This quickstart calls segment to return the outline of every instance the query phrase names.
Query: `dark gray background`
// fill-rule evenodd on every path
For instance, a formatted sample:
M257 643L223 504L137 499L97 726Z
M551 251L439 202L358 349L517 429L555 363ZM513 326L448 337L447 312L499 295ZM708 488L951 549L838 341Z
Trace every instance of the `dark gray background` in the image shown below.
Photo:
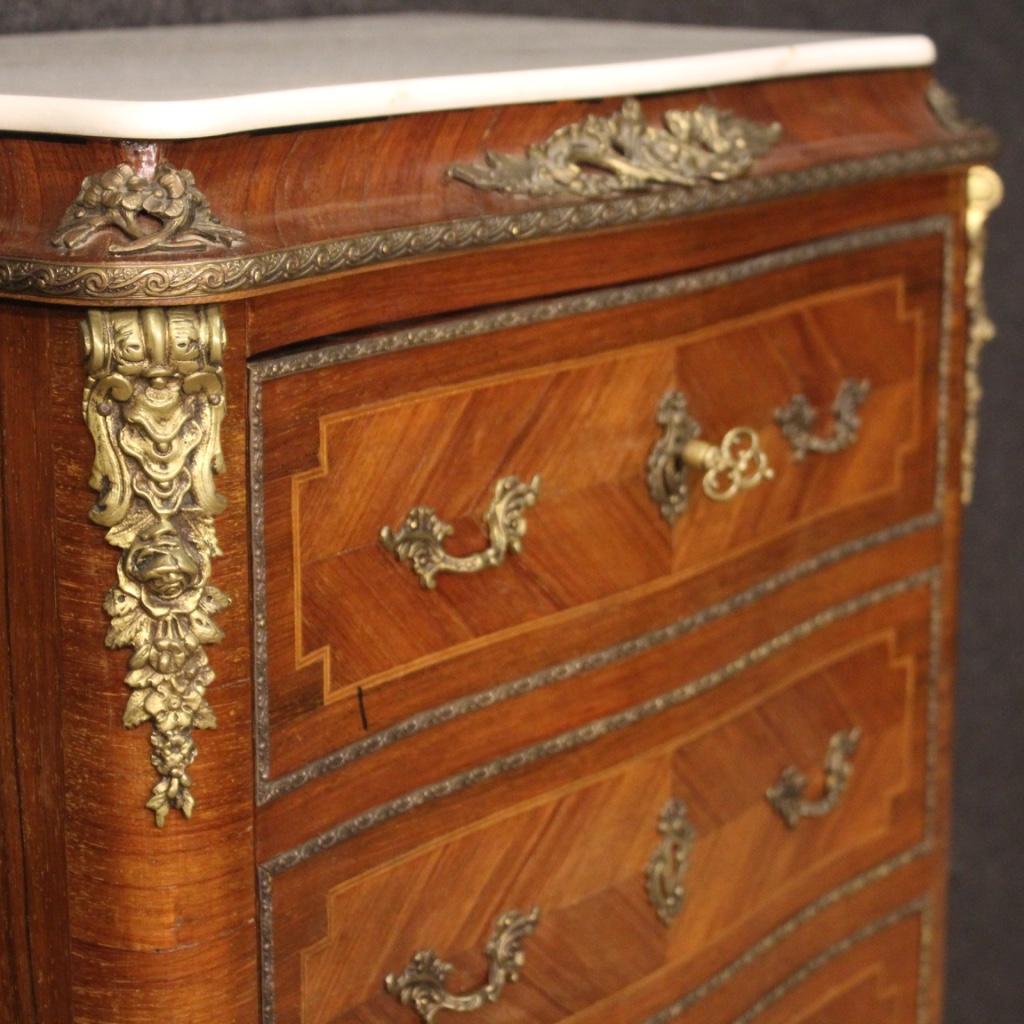
M150 0L0 0L0 33L112 26L402 10L488 11L732 25L927 33L939 45L939 76L961 99L964 111L995 126L1005 143L1000 165L1009 196L992 221L988 279L989 306L999 328L999 340L986 351L983 374L985 388L976 497L965 523L956 744L956 804L948 972L947 1024L1022 1024L1024 1015L1024 711L1020 697L1020 666L1024 660L1024 630L1017 621L1020 591L1024 585L1024 531L1015 528L1024 491L1020 391L1024 367L1019 338L1023 324L1021 232L1024 207L1020 184L1024 138L1021 128L1020 76L1024 59L1024 9L1019 0L823 0L566 0L412 0ZM139 82L138 95L158 94L159 82ZM103 60L105 55L82 52L82 60Z

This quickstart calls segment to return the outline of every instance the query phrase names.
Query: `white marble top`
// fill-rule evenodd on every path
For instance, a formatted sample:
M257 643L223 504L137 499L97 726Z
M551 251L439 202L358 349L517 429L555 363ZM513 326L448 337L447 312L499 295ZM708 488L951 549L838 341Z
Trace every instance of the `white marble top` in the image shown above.
M330 121L485 105L647 93L827 72L927 65L934 61L934 46L925 36L869 35L696 27L643 23L442 14L396 14L188 26L0 36L0 130L139 139L187 138Z

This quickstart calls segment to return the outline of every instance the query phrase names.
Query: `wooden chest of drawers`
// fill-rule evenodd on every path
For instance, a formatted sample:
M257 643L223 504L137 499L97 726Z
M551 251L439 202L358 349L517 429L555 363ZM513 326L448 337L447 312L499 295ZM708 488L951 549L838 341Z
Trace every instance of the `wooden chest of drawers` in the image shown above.
M554 72L497 66L380 81L277 85L230 102L191 96L135 111L88 91L60 111L25 92L0 143L0 372L5 590L0 816L0 1017L18 1024L339 1024L466 1019L491 1024L935 1022L940 1019L954 605L960 504L970 496L979 348L992 334L980 292L985 218L999 197L990 132L963 119L930 74L926 40L748 38L742 61L685 30L429 18L282 25L254 49L312 42L387 55L390 35L460 46L512 32L530 54L578 39L594 65ZM216 28L187 35L200 79L227 37ZM152 59L157 37L136 36L136 61Z

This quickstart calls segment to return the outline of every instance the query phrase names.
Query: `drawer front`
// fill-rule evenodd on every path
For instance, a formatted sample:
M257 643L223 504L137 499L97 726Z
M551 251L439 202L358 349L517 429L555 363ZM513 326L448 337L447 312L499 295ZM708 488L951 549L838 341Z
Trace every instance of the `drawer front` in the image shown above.
M647 601L647 622L666 618L687 592L730 576L736 587L859 536L935 520L944 453L942 296L945 222L933 220L852 235L723 269L450 322L367 342L342 343L254 367L254 474L260 794L265 800L343 747L496 681L552 663L574 650L575 636L607 637L629 602ZM762 468L739 437L730 470L721 444L734 427L751 427L775 476L746 487ZM357 358L392 348L384 359Z
M779 981L737 1015L727 1009L724 1015L711 1018L694 1011L676 1019L709 1024L713 1020L729 1024L850 1024L869 1021L873 1024L917 1024L920 1020L919 1003L921 951L928 941L927 920L924 906L914 902L874 920L822 950Z
M864 599L856 613L820 634L780 652L736 677L727 701L671 710L625 735L598 740L592 748L534 765L495 785L414 810L418 800L399 801L378 827L329 833L265 862L261 868L266 1022L412 1021L415 973L433 960L415 955L427 949L456 968L433 987L455 994L478 990L488 977L488 950L521 938L525 960L518 981L502 981L499 1008L484 1000L479 1019L541 1023L570 1017L657 973L713 951L728 955L816 900L820 911L836 903L821 896L856 875L884 877L891 867L924 855L931 829L933 737L927 711L935 697L931 643L936 590L929 573ZM536 906L539 917L498 920L512 910L528 916Z
M900 1024L915 1024L932 1019L928 967L934 922L934 895L915 895L912 888L882 900L863 901L851 915L849 906L841 905L842 915L827 913L815 921L814 933L797 936L794 941L778 941L779 931L770 933L746 955L729 962L701 981L668 970L652 983L634 987L571 1017L573 1024L605 1024L610 1020L643 1024ZM749 955L763 950L763 956Z

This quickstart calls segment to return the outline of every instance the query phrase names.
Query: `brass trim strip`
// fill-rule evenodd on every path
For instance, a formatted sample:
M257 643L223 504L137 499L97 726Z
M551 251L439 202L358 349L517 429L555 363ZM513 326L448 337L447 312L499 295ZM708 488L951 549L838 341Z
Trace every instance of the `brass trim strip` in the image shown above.
M395 228L248 255L185 261L102 263L0 256L0 294L115 304L189 302L266 288L409 258L470 250L525 240L561 236L788 197L812 191L937 170L949 166L979 162L992 158L999 148L995 134L983 129L937 144L691 189L678 189L431 224Z
M258 865L261 964L262 1024L275 1024L275 966L273 907L273 878L361 833L441 798L445 798L508 773L582 747L700 696L816 631L880 603L926 585L930 591L930 627L927 732L925 759L925 832L922 842L859 876L811 904L771 934L782 932L772 945L823 910L853 892L932 851L935 829L939 692L938 686L941 664L942 570L936 566L867 592L826 609L766 641L723 666L659 696L470 769L420 787L340 823L301 844ZM753 948L752 960L762 955L764 939Z
M949 359L953 257L951 217L939 216L844 234L717 267L653 281L498 309L486 313L363 338L253 362L249 367L250 499L253 584L253 633L255 709L256 797L260 806L359 759L433 726L669 642L699 626L740 608L822 568L940 522L947 456ZM939 384L934 511L838 546L764 580L749 589L696 614L626 641L416 714L388 728L330 752L277 778L271 776L267 620L267 582L263 462L262 383L298 373L394 352L489 334L495 331L570 317L578 314L698 292L823 258L933 235L944 237L944 290L939 343Z
M931 903L929 897L921 897L890 912L837 941L806 962L763 995L748 1009L733 1020L730 1024L749 1024L817 972L834 960L892 927L914 916L921 917L921 946L927 945L927 936L931 929ZM795 929L789 927L795 919L790 919L709 979L674 1003L645 1020L642 1024L666 1024L678 1017L726 983L744 968L776 946ZM919 985L917 1016L920 1024L927 1020L927 1007Z
M925 99L937 123L947 131L954 135L970 134L982 127L978 122L962 114L958 98L934 78L926 88Z

